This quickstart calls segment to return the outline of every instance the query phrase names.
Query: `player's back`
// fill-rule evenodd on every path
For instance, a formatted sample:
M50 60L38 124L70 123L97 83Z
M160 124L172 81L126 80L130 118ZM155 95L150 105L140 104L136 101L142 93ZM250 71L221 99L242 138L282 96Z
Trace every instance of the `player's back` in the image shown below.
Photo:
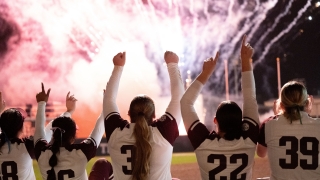
M83 180L88 179L86 169L87 162L95 155L96 148L92 144L91 140L86 140L80 144L72 144L65 147L60 147L60 152L56 153L58 161L57 165L54 168L56 175L57 179L68 179ZM52 151L47 148L42 148L40 154L38 158L38 162L43 179L47 179L47 171L51 170L51 166L49 165L49 161L52 155ZM38 151L37 148L36 146L36 151Z
M319 152L320 146L319 142L320 138L320 120L309 117L307 113L301 111L302 118L301 119L301 124L299 119L291 122L282 115L275 117L264 124L264 134L265 144L267 145L269 162L270 162L271 174L271 179L307 179L309 180L320 179Z
M245 138L241 137L240 139L236 140L229 141L219 137L215 135L211 135L205 140L203 142L195 151L200 170L200 173L203 180L208 179L238 179L247 180L251 179L252 173L252 167L254 159L255 149L255 145L250 138Z
M22 140L20 139L13 139L13 141L12 139L9 147L8 143L6 143L1 147L0 152L1 177L0 179L33 180L35 180L35 177L33 167L33 161L31 156L33 156L33 141L29 139Z
M120 180L126 180L131 178L132 170L132 154L134 150L135 139L133 135L133 130L136 123L131 123L122 130L119 128L114 130L109 140L108 145L108 150L110 154L112 161L113 171L115 179ZM172 154L173 146L164 138L162 136L157 127L148 126L152 133L150 141L152 147L152 151L150 159L150 174L149 179L152 180L152 179L171 180L171 175L170 171Z

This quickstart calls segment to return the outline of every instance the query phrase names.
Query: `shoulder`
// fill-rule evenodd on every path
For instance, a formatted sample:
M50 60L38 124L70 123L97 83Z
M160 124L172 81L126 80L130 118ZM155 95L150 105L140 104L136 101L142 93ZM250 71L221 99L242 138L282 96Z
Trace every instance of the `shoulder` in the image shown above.
M263 121L262 124L262 125L265 124L277 121L281 115L273 115L275 116L271 116Z

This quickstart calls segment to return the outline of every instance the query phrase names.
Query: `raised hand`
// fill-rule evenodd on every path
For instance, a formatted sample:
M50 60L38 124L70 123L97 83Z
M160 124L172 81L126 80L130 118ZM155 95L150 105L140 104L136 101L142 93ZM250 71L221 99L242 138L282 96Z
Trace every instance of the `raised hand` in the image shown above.
M253 70L252 69L251 64L251 60L254 50L250 45L249 43L246 43L246 35L244 35L242 40L241 53L242 72L247 71Z
M2 113L6 106L6 104L2 97L2 92L0 92L0 113Z
M177 63L179 62L179 58L175 53L170 51L166 51L164 54L164 57L165 61L167 64L172 63Z
M66 104L67 112L71 113L71 114L75 111L76 107L76 103L77 99L73 96L75 95L71 95L70 97L70 92L68 92L66 98Z
M126 57L126 52L124 52L120 53L122 52L119 53L113 57L113 62L115 66L123 66L125 65Z
M214 71L215 67L219 57L219 52L217 52L215 58L210 57L210 58L204 61L203 66L202 72L200 74L197 78L197 80L201 82L203 84L207 83L206 82Z
M46 91L48 92L46 94L45 89L43 83L41 83L42 87L42 91L38 93L37 92L36 98L37 102L43 101L47 102L48 100L51 89L50 88Z

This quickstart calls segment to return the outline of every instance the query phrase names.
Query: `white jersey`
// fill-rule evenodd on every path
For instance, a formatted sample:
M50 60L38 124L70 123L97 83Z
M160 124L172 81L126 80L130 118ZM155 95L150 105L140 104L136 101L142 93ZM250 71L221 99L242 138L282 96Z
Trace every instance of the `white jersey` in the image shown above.
M0 167L1 170L0 175L0 179L5 180L5 179L20 180L34 180L36 179L34 173L33 165L34 149L33 144L33 140L26 138L22 139L12 139L10 145L10 153L9 151L9 147L7 143L6 143L1 147L0 154Z
M106 134L108 145L108 149L112 162L114 178L118 180L130 180L132 172L132 154L134 145L136 140L133 135L135 123L130 123L127 121L122 119L119 114L115 112L108 115L105 121ZM177 124L174 118L168 112L160 118L160 119L156 121L149 127L152 133L150 140L150 143L152 147L152 152L150 158L150 175L147 179L172 180L170 171L173 147L174 140L179 136L178 128Z
M89 160L95 156L98 145L99 146L102 136L104 132L103 122L104 122L103 114L102 113L96 122L95 126L88 139L79 144L71 144L64 147L60 147L60 151L56 154L58 161L57 165L54 168L56 174L57 180L66 180L70 179L77 180L84 180L88 179L86 170L86 166ZM35 145L35 156L38 162L40 171L43 179L47 179L47 171L51 170L51 166L49 164L49 160L52 156L51 145L45 139L46 135L44 126L45 118L45 108L46 102L42 101L38 102L38 106L36 118L36 122L35 137L36 141L34 147ZM62 115L65 116L72 116L67 112Z
M267 151L271 170L271 180L298 180L302 179L315 180L320 180L320 162L319 157L320 143L319 145L320 137L320 119L311 118L306 112L300 111L302 124L300 124L300 120L295 120L291 122L282 115L275 116L270 118L262 124L260 131L259 144L267 147Z
M85 169L87 164L89 160L95 156L97 148L93 139L88 139L79 144L72 144L68 146L64 147L60 147L60 151L56 154L58 161L57 165L54 168L56 174L57 180L65 180L69 179L82 180L88 179L87 173ZM35 146L35 153L38 164L40 169L41 175L43 179L47 179L47 171L51 170L51 166L49 164L49 160L52 156L52 152L49 145L46 140L39 140Z
M150 180L170 180L172 179L170 171L173 147L173 143L178 136L179 136L178 125L181 120L180 104L180 100L183 94L184 89L177 63L170 63L167 65L169 74L171 87L171 100L166 110L166 113L149 127L152 133L150 141L152 148L150 160L150 174L148 178ZM136 140L132 135L135 124L122 119L116 104L116 98L123 67L115 66L106 88L106 92L104 96L103 108L103 112L106 116L105 121L105 129L108 146L108 150L112 160L114 179L121 180L130 180L132 172L132 151Z
M203 84L196 80L187 90L181 101L182 114L185 125L186 123L190 127L187 131L190 140L195 152L199 166L201 177L203 180L222 179L229 179L233 180L237 179L246 180L251 180L252 174L252 167L254 160L256 145L258 140L259 130L258 106L255 97L255 85L252 71L242 73L242 83L244 100L243 109L243 113L242 134L240 138L241 139L229 141L222 138L214 131L210 133L206 126L200 122L198 117L193 107L193 104L203 86Z

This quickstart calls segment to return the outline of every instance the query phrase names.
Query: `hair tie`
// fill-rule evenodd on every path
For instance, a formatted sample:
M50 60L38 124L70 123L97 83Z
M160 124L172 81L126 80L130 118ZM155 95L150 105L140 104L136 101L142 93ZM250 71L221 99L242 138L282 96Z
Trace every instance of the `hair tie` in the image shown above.
M139 112L138 115L139 116L144 116L144 113L143 112Z
M3 130L2 132L4 135L6 143L7 142L9 150L8 151L8 155L10 153L11 149L11 145L10 141L7 136L5 132Z
M59 146L62 146L62 133L65 133L65 130L59 127L52 127L51 130L53 130L53 134L58 128L60 131L61 141L61 145Z
M50 129L54 131L52 132L55 132L55 130L59 129L61 133L65 133L65 130L59 127L53 127Z

